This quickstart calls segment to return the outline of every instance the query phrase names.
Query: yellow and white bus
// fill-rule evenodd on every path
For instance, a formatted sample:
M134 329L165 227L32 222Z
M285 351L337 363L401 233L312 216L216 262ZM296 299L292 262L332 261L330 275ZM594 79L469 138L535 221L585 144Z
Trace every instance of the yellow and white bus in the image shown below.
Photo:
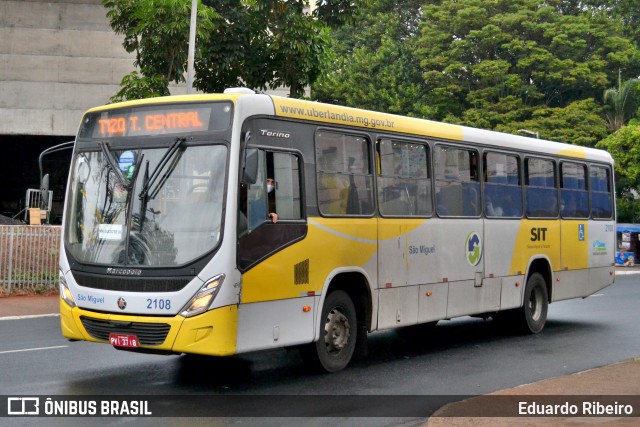
M70 339L108 343L120 349L145 352L229 355L276 347L301 346L307 360L330 372L346 368L355 351L365 353L368 332L472 315L491 316L533 334L544 329L549 302L589 296L614 282L614 220L613 161L607 152L584 147L387 114L234 90L221 94L177 96L126 102L91 109L85 114L76 139L66 199L60 273L62 335Z

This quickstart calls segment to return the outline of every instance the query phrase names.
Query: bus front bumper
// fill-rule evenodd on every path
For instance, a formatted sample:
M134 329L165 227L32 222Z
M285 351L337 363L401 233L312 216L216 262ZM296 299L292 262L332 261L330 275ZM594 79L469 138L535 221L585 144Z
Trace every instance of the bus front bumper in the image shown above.
M109 335L110 333L132 335L138 338L139 344L137 348L125 348L128 350L164 353L186 353L221 356L235 355L238 317L237 306L233 305L217 308L189 318L178 315L171 317L128 315L96 312L76 307L70 307L64 300L60 298L60 318L62 335L71 340L82 340L110 344Z

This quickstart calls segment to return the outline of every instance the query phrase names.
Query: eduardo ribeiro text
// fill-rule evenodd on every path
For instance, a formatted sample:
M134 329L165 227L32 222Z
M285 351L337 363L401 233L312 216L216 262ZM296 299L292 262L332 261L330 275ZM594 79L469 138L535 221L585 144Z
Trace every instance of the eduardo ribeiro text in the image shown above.
M593 416L622 415L632 415L634 411L633 406L628 404L619 404L617 401L611 404L605 404L595 401L584 401L581 406L567 402L560 404L544 404L533 402L520 401L518 408L518 415L564 415Z

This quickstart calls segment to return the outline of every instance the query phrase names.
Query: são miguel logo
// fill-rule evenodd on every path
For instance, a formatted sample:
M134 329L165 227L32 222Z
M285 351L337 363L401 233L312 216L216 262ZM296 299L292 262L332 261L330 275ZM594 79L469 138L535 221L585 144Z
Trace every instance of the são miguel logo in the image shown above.
M473 232L468 235L466 242L466 258L470 265L474 266L478 265L482 257L482 244L480 236L477 232Z

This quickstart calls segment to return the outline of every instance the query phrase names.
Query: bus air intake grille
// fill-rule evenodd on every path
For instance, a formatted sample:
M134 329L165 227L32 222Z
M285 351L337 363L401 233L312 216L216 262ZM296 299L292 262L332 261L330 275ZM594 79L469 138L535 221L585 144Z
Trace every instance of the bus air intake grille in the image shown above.
M80 316L81 321L88 334L96 339L104 341L109 341L109 333L122 333L137 336L140 344L147 345L161 345L165 340L171 327L169 324L161 323L162 324L137 322L128 322L112 321L92 318L85 316Z
M295 285L309 284L309 259L308 259L294 265L294 281Z
M180 277L176 278L160 277L113 277L82 272L74 271L72 273L78 285L89 288L125 292L176 292L184 288L194 277Z

